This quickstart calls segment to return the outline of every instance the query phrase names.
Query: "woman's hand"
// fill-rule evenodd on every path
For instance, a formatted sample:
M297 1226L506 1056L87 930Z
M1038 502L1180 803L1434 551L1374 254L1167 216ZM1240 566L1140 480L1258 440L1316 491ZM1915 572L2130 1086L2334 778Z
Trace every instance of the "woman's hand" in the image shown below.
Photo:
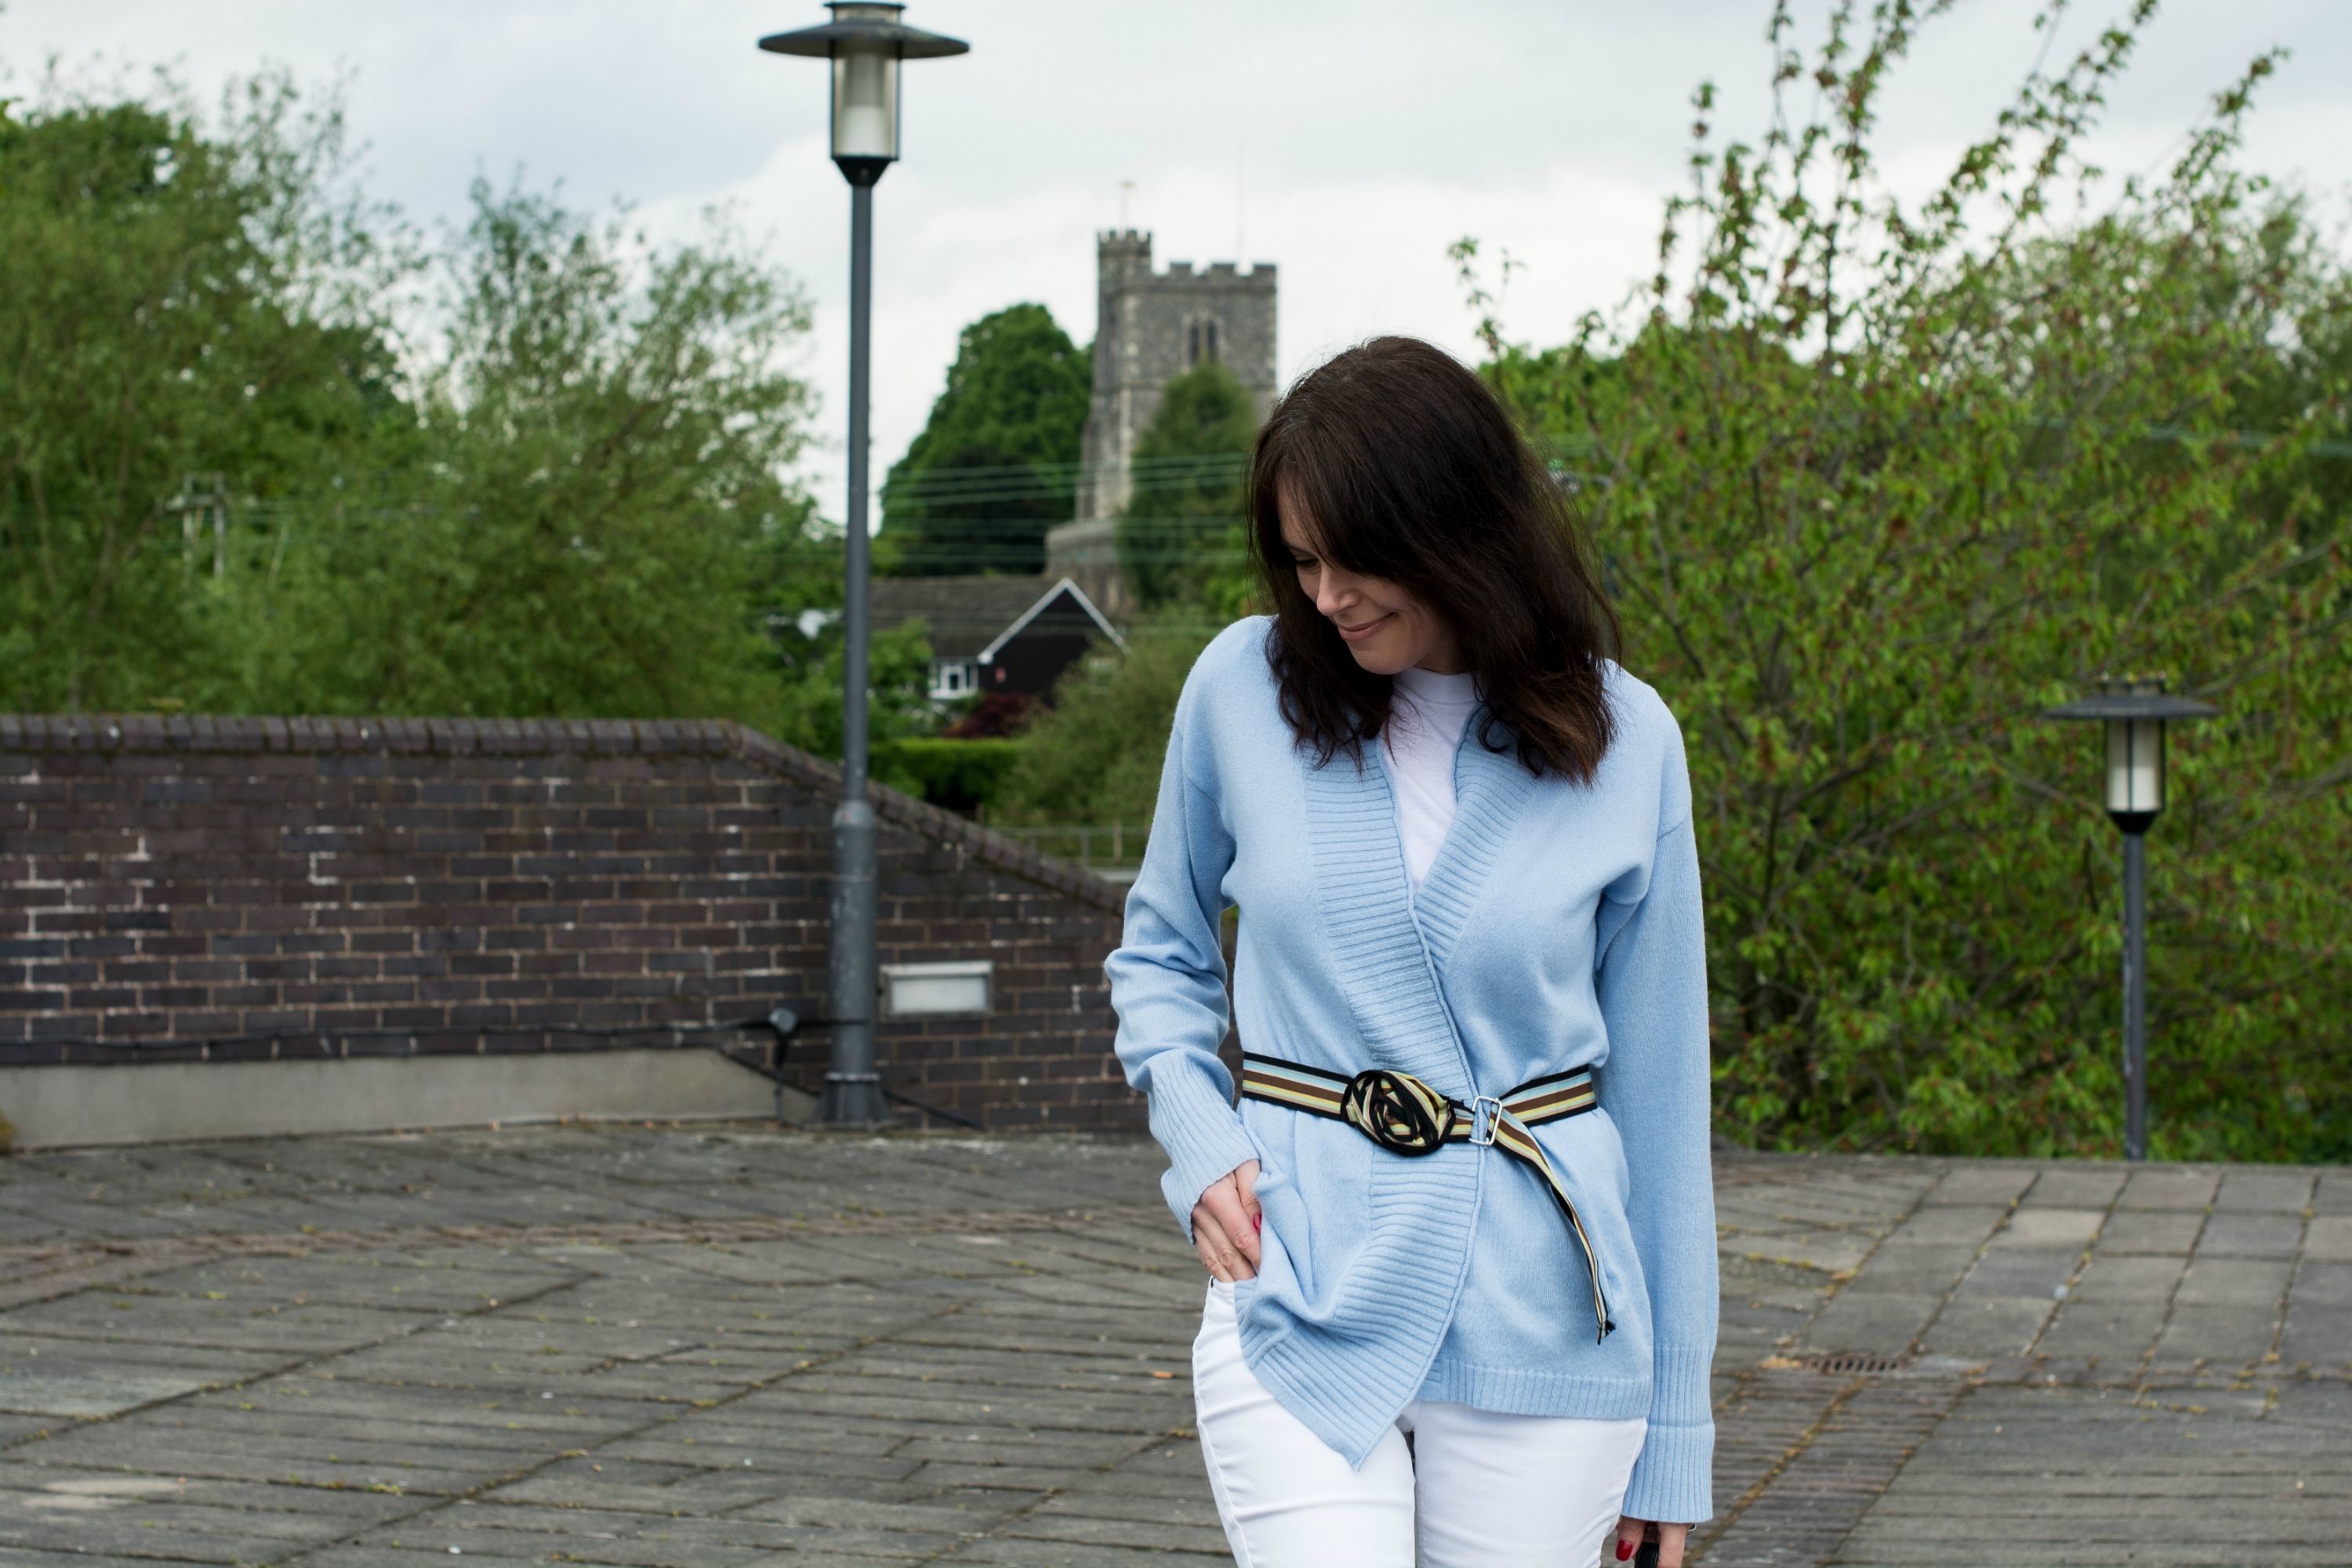
M1645 1542L1658 1545L1658 1568L1681 1568L1691 1525L1650 1521L1626 1516L1621 1518L1617 1530L1616 1561L1629 1562Z
M1252 1159L1205 1189L1192 1212L1192 1238L1198 1254L1213 1278L1228 1283L1254 1278L1261 1257L1258 1233L1260 1211L1253 1192L1260 1163Z

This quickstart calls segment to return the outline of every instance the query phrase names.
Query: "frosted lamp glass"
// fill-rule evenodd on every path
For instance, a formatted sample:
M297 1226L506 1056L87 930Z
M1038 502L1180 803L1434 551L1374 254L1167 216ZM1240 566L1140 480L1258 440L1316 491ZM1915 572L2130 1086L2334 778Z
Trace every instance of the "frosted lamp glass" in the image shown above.
M2110 720L2105 724L2106 742L2107 808L2111 813L2158 813L2164 808L2163 721L2156 719L2137 720Z
M898 123L898 60L896 54L870 47L849 47L834 57L832 157L897 160Z
M984 1016L992 1010L992 962L985 960L925 963L887 964L880 966L886 1016L895 1018Z

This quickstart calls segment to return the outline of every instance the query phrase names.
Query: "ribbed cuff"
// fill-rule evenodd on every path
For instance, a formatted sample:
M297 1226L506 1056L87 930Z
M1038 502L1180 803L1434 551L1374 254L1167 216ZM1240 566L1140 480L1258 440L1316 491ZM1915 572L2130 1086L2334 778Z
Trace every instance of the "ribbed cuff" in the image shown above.
M1714 1436L1710 1393L1711 1355L1706 1348L1689 1345L1660 1344L1654 1350L1650 1421L1643 1451L1633 1468L1622 1512L1632 1517L1664 1522L1701 1523L1712 1517L1712 1458Z
M1711 1376L1712 1347L1659 1342L1654 1349L1652 1357L1653 1377L1648 1413L1652 1424L1682 1426L1702 1425L1711 1421L1712 1399Z
M1153 1063L1149 1092L1150 1131L1171 1162L1161 1180L1163 1195L1189 1237L1192 1211L1204 1189L1239 1166L1259 1157L1216 1074L1169 1053L1171 1059Z
M1713 1518L1711 1471L1715 1426L1710 1421L1699 1426L1663 1426L1654 1422L1648 1426L1642 1452L1634 1465L1621 1511L1626 1516L1659 1522L1698 1524Z

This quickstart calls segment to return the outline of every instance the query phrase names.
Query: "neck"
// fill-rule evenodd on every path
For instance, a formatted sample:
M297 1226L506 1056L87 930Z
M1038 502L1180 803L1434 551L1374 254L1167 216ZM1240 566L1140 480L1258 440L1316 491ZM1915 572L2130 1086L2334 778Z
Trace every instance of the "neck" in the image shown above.
M1469 668L1454 638L1448 637L1429 650L1427 654L1414 668L1434 674L1449 676L1469 673Z

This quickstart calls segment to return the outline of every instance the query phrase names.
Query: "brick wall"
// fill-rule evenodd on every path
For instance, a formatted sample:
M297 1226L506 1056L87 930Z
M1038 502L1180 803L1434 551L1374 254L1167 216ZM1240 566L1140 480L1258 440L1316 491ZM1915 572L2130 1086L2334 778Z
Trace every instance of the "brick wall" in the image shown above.
M824 1012L829 825L839 777L829 764L730 723L0 716L0 1065L580 1049L697 1039L774 1065L775 1036L761 1028L680 1035L663 1026L741 1023L785 1004L807 1017ZM887 1088L995 1127L1139 1127L1143 1114L1108 1053L1113 1024L1099 964L1118 937L1118 889L919 802L879 788L881 962L993 959L997 1011L988 1018L884 1023L878 1049ZM783 1054L783 1075L814 1089L824 1068L824 1034L812 1028Z

